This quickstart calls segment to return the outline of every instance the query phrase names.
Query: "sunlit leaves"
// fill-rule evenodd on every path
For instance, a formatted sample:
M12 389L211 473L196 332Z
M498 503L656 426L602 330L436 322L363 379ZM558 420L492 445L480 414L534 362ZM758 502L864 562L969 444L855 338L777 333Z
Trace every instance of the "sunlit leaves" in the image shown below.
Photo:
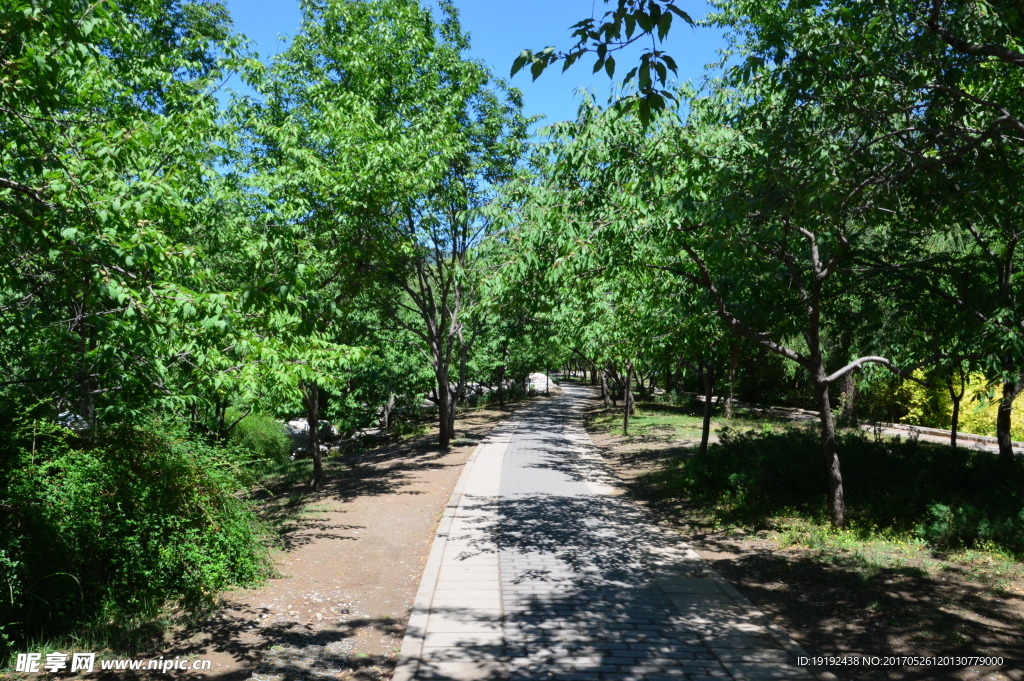
M572 35L578 42L568 51L560 51L551 45L540 51L523 50L513 62L510 73L512 77L529 64L532 79L536 80L548 67L559 61L563 62L563 72L588 53L595 54L593 72L605 71L609 78L614 77L616 63L611 53L635 42L645 35L663 43L671 29L673 18L677 17L694 26L694 20L672 0L616 0L615 8L606 12L601 19L586 19L574 25ZM653 45L640 56L640 64L627 72L623 83L636 85L638 93L622 104L629 109L635 108L644 125L648 125L656 113L664 109L667 101L675 98L668 85L669 72L677 74L676 61Z
M0 78L0 105L7 111L0 151L0 216L5 232L0 270L0 315L5 370L38 395L50 394L62 401L76 395L98 411L116 409L123 417L138 406L169 398L166 386L190 336L202 336L215 346L230 328L235 300L216 293L197 234L201 225L231 228L222 208L226 193L214 167L225 144L211 92L236 55L237 40L229 36L215 10L177 14L173 3L138 7L129 13L110 3L49 2L7 4L0 12L0 28L6 36L1 55L9 69ZM152 30L163 18L185 31L177 36ZM59 381L36 383L38 376L55 376Z

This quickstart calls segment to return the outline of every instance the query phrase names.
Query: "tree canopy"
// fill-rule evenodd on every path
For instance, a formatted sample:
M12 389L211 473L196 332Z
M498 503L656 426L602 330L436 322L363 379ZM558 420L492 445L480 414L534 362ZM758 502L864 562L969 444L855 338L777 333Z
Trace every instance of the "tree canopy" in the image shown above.
M266 63L258 61L216 0L11 0L0 9L0 415L0 547L0 579L8 588L0 613L1 646L83 620L86 605L112 606L115 591L160 573L132 616L166 597L203 598L226 585L260 578L260 545L245 494L266 457L238 445L246 428L267 428L283 440L283 420L305 419L314 491L325 488L326 441L432 421L442 449L456 441L459 416L481 400L500 403L526 395L531 372L581 372L627 434L638 403L691 400L703 419L699 455L707 455L719 400L729 417L734 400L808 408L817 415L822 499L835 526L847 523L841 428L911 418L956 432L961 418L998 437L1000 470L1015 471L1014 438L1024 438L1015 402L1024 387L1024 306L1020 270L1022 204L1015 190L1024 162L1024 16L1016 3L987 0L872 0L714 1L711 15L696 18L676 0L608 0L605 13L572 26L571 46L510 54L511 74L594 58L593 70L619 76L618 50L634 43L649 45L624 77L622 96L604 105L585 95L576 118L531 135L520 92L472 57L454 4L400 0L312 0L302 3L302 25L287 49ZM699 83L676 83L676 63L662 41L679 24L726 31L727 51ZM145 529L147 549L89 572L87 556L109 552L102 517ZM31 616L34 582L66 562L78 571L44 614ZM162 564L161 542L208 534L223 519L226 536ZM46 556L30 556L29 542L43 534L57 538ZM218 96L232 74L244 79L251 93Z

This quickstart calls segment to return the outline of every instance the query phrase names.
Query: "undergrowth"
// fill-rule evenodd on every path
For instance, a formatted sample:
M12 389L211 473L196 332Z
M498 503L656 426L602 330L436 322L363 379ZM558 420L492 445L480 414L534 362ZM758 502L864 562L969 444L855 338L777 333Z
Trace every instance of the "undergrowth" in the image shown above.
M233 448L216 447L179 426L163 421L111 428L81 436L42 420L22 425L0 452L0 576L0 661L34 641L56 640L65 635L84 641L105 641L111 646L149 636L170 601L187 611L201 611L212 603L218 592L230 586L256 584L268 574L264 528L246 498L241 472L246 455Z
M630 420L630 436L650 435L681 439L700 438L703 426L703 403L691 401L678 403L658 402L640 402L635 405L635 411ZM734 431L761 430L778 428L784 422L780 419L764 418L743 413L738 413L726 421L717 413L712 416L711 424L712 430L726 425ZM592 423L606 430L609 434L622 436L622 413L619 409L607 411L592 418Z
M994 551L1018 558L1024 554L1024 472L1018 467L1007 471L993 454L910 440L874 441L855 431L840 435L840 451L849 522L848 529L837 530L827 527L826 492L828 488L819 437L814 429L788 428L778 432L737 432L722 428L719 442L710 446L706 454L673 459L658 470L641 475L640 481L656 499L677 500L701 509L721 523L780 527L779 518L794 518L789 526L781 525L783 541L799 541L805 545L833 546L870 541L911 546L918 545L942 552L970 550Z

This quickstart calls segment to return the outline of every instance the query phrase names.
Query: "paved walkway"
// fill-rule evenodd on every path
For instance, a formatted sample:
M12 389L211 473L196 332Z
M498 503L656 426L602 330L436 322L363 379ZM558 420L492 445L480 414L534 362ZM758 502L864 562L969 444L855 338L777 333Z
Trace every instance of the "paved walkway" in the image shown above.
M439 527L407 629L395 681L419 679L577 679L581 681L683 679L813 679L807 671L794 663L803 651L712 570L672 531L659 529L642 510L622 497L601 464L581 423L586 388L566 384L561 397L537 403L497 426L469 460Z

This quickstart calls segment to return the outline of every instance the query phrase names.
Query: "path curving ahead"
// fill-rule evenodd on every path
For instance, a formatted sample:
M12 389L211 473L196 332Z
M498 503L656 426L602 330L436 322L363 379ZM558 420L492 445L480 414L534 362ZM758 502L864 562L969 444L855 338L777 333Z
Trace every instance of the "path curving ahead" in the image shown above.
M622 495L602 465L583 426L582 411L588 388L565 384L562 395L533 404L497 426L469 459L438 529L407 629L394 681L437 679L493 680L576 679L582 681L684 679L812 679L810 672L794 664L803 651L711 569L674 532L657 527L646 513Z

